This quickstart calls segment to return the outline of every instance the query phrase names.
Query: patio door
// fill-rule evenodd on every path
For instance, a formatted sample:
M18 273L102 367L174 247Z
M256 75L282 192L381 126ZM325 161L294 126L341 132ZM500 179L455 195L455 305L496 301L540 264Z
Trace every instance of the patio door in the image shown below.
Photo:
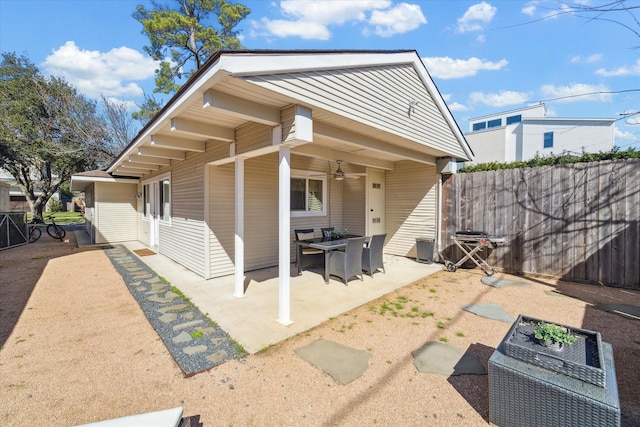
M367 172L367 220L367 227L366 234L370 236L376 234L381 234L385 233L385 175L384 171L373 169L368 169Z
M159 243L159 217L160 205L159 207L160 199L160 181L155 181L150 184L150 210L149 214L150 234L150 247L157 248Z

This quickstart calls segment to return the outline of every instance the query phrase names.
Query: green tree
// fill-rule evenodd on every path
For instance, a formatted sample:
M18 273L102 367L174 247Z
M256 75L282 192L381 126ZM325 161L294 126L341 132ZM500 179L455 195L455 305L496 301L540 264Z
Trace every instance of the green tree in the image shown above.
M95 167L109 159L104 154L107 141L104 121L96 112L96 105L78 94L76 90L63 80L55 77L45 78L25 56L19 57L12 53L3 53L0 65L0 167L12 175L25 195L33 215L40 218L48 200L64 182L68 182L72 174Z
M218 51L224 49L242 49L235 27L250 13L250 9L240 4L234 4L224 0L173 0L174 8L153 3L154 9L148 10L139 4L133 17L143 25L143 32L149 37L150 45L143 48L154 60L161 61L156 73L156 87L153 92L168 94L176 92L180 87L182 82L205 64L208 59ZM152 117L156 111L142 113L141 117ZM217 25L211 22L210 15L217 16ZM155 102L149 103L144 105L153 109Z

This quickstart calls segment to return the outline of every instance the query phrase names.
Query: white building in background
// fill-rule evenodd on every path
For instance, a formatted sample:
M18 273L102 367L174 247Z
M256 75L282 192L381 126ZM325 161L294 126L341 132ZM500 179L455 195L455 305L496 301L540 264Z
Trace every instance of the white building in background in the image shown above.
M597 118L568 118L546 117L547 111L544 103L523 108L470 119L469 132L464 135L475 156L474 163L525 161L534 158L536 154L540 156L561 155L566 153L577 154L584 152L598 152L611 150L614 146L615 119Z

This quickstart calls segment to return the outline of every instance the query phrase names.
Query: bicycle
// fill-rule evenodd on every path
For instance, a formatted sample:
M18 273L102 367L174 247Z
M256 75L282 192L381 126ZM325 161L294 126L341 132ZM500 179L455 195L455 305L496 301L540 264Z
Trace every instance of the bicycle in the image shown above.
M32 221L28 224L30 224L29 231L29 243L33 243L37 241L41 236L42 232L38 226L37 227L37 222Z
M55 217L52 216L51 219L52 223L48 225L46 230L47 232L52 238L57 239L61 241L65 238L66 234L66 231L59 225L55 223Z
M66 235L66 231L59 225L55 223L55 217L52 216L51 219L52 223L48 224L46 228L47 233L53 238L62 241ZM32 243L38 240L41 236L42 232L38 224L46 224L44 221L34 218L30 223L31 225L29 229L29 242Z

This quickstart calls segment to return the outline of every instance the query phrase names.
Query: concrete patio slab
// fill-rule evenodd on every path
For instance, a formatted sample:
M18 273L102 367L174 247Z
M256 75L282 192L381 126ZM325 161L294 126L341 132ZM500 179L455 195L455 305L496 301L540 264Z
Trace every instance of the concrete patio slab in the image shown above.
M324 281L321 270L304 270L300 276L296 275L295 265L291 264L291 325L285 326L278 322L278 267L247 272L245 276L245 295L241 299L234 296L234 276L206 280L160 253L138 258L144 263L183 292L200 311L214 321L248 352L253 354L272 345L312 328L332 318L441 270L442 265L418 263L413 259L402 257L385 255L385 273L379 272L372 277L365 275L363 281L355 279L348 282L348 286L337 280L331 279L327 285ZM124 246L131 251L149 248L140 242L123 242ZM79 243L87 241L85 230L79 230L75 233Z

